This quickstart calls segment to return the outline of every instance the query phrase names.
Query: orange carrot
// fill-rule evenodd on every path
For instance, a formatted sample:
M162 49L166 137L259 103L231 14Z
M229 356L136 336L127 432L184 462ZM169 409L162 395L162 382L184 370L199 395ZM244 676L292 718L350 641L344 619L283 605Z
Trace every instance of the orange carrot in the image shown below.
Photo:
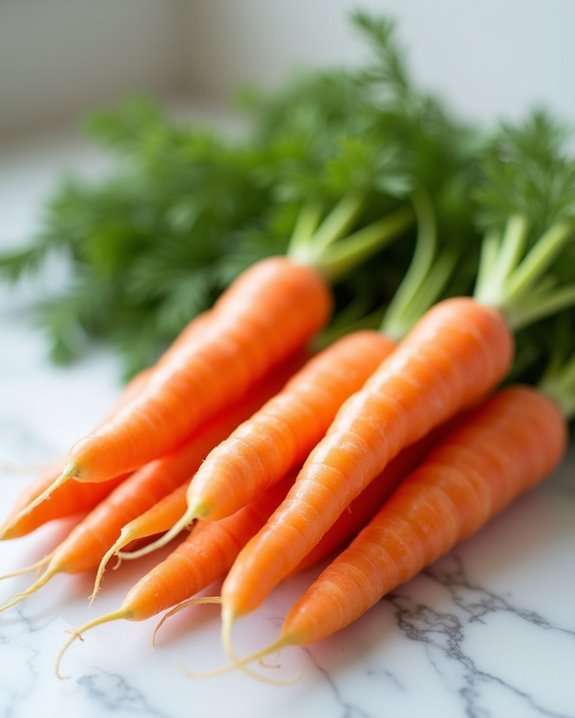
M313 359L290 380L283 391L268 401L256 414L241 425L223 442L210 453L190 486L189 499L193 514L213 521L229 515L248 503L261 491L280 479L295 466L299 465L325 433L343 402L362 386L383 360L396 346L378 331L361 331L344 337L326 349Z
M471 299L457 298L440 302L422 318L400 346L382 364L363 388L344 404L325 437L311 453L286 499L259 533L242 551L227 577L222 593L224 618L227 622L256 608L282 579L289 575L313 548L351 502L385 467L403 448L413 443L464 408L473 404L497 384L506 373L511 362L513 341L503 316Z
M339 547L367 522L380 507L385 497L391 492L398 482L421 458L431 445L430 440L427 438L402 452L370 486L355 500L307 557L302 562L295 571L306 570ZM186 498L189 486L183 484L148 510L123 527L119 538L102 559L95 582L95 592L99 587L106 564L116 555L122 560L126 555L121 550L130 543L144 539L166 531L184 514L187 506ZM128 559L133 554L127 554Z
M353 193L342 199L320 223L321 214L316 205L303 208L296 223L286 257L272 257L261 261L244 272L219 299L210 314L207 330L178 346L178 350L167 357L141 394L112 421L76 444L71 451L64 471L46 492L35 500L32 506L46 498L55 487L73 478L89 482L104 481L136 468L177 448L192 431L232 401L239 399L264 374L297 348L305 344L328 320L333 302L327 284L337 279L397 237L413 223L414 215L410 206L403 206L384 217L347 235L363 209L364 199Z
M468 415L432 450L426 460L403 482L377 515L342 554L327 567L289 612L277 642L244 660L253 660L286 645L304 645L327 637L353 622L390 591L407 581L458 543L474 533L518 496L545 478L558 464L565 452L567 443L566 423L556 404L544 395L530 388L516 386L498 393Z
M555 405L541 393L525 387L514 387L500 392L475 411L435 449L421 467L412 474L352 544L326 570L291 611L286 621L284 632L311 642L326 637L356 619L384 595L411 578L454 546L475 532L519 495L544 479L558 464L566 449L567 435L565 421ZM339 612L334 622L336 604Z
M258 384L248 397L214 419L197 432L180 449L164 458L148 464L123 482L78 525L55 551L45 571L32 586L0 607L1 611L15 605L47 583L57 573L77 573L91 570L97 566L114 541L125 524L148 509L193 475L209 451L223 439L242 421L278 390L301 362L303 357L299 356L287 362L271 376Z
M17 502L0 530L0 539L9 539L24 536L49 521L87 512L93 508L127 477L122 476L115 480L99 484L82 483L75 481L66 482L51 493L49 501L38 503L34 509L23 514L23 510L49 489L64 469L64 464L60 463L49 469L31 486L27 488ZM113 408L103 423L111 420L118 411L135 399L150 378L152 369L146 369L137 374L124 388ZM209 312L204 312L192 320L180 336L160 358L156 366L160 366L197 332L205 326L209 318Z
M122 619L139 621L144 620L172 606L184 607L190 598L214 581L224 576L243 546L261 527L286 494L295 477L293 473L263 493L258 499L231 515L218 521L199 522L185 541L181 544L163 561L142 578L130 591L119 609L89 622L72 633L59 656L58 663L67 647L87 630L103 623ZM377 510L384 499L396 485L421 459L430 447L431 441L424 440L404 451L368 489L350 507L350 511L341 517L309 556L298 566L298 571L305 570L323 559L355 533ZM161 530L174 512L185 510L185 487L181 486L126 528L133 527L125 535L126 541L145 537ZM219 602L219 599L210 599L205 602Z
M186 499L188 487L187 483L183 483L169 494L161 499L155 504L122 527L118 538L110 547L102 558L98 567L91 600L95 597L102 583L105 570L110 560L115 556L124 559L122 549L131 543L160 534L170 529L182 516L186 512L187 503ZM132 558L132 554L127 554L127 558Z
M89 511L97 505L125 480L126 476L122 476L110 481L97 484L84 484L75 481L71 481L57 488L51 495L49 499L37 505L31 512L22 514L23 509L50 486L62 471L62 466L57 464L57 468L48 470L30 487L24 492L0 529L0 539L11 539L21 537L30 533L39 527L53 520L59 519Z
M72 642L86 631L101 624L122 619L137 621L145 620L183 601L225 575L242 546L263 524L285 495L294 478L293 474L272 487L255 501L231 516L216 522L200 522L185 541L181 544L163 561L142 578L129 592L119 609L89 622L73 631L58 657L58 675L60 661L64 653Z
M91 484L84 485L74 481L67 482L51 493L49 501L41 502L32 510L22 514L23 510L48 489L63 471L63 464L59 463L49 468L40 478L23 492L0 530L0 539L10 539L26 535L47 522L88 511L94 507L118 485L124 480L125 476L101 485ZM143 370L132 379L124 388L109 415L104 421L108 421L124 406L135 398L150 377L150 370Z
M232 514L251 501L262 491L281 479L295 466L300 465L324 434L344 401L362 386L383 360L396 346L377 331L362 331L351 334L336 342L314 358L291 379L280 393L271 399L210 453L189 486L188 493L188 508L171 530L160 539L126 556L134 558L144 555L169 542L195 518L216 520Z
M165 532L184 514L187 505L186 499L188 484L184 483L162 499L148 510L123 527L121 534L116 545L117 552L132 542L141 540Z
M401 481L418 465L438 438L443 433L443 429L434 432L415 444L403 450L365 490L361 493L339 517L318 543L296 568L294 574L307 570L340 548L368 523Z
M226 574L242 547L261 527L286 494L296 476L292 474L267 490L256 500L230 516L217 521L199 522L188 537L163 561L142 578L130 591L119 609L89 622L72 633L59 658L73 641L89 629L107 622L123 619L137 621L149 618L172 606L184 607L192 596ZM343 515L315 549L298 568L298 571L311 567L323 559L360 528L377 510L386 496L409 470L415 466L429 448L431 442L423 441L403 452L371 486L352 504L348 513ZM142 538L161 529L167 515L179 505L182 511L185 507L185 487L180 487L149 511L146 521L137 519L131 524L140 528L138 535L133 528L128 539ZM219 602L216 598L207 602Z
M204 331L195 333L172 354L165 358L137 398L110 421L76 444L69 453L67 467L58 481L62 483L71 478L83 481L104 481L137 468L175 449L197 428L231 402L238 399L274 366L304 344L329 318L331 301L327 286L315 270L280 257L274 257L260 262L245 272L216 303Z

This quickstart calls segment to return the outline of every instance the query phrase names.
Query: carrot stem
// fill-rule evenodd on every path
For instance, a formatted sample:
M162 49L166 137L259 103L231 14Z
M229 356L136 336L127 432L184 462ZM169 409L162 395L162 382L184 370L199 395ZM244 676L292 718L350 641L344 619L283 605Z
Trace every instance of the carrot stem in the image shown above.
M345 274L376 251L382 248L395 239L413 223L413 212L410 207L406 206L359 230L325 250L324 255L317 263L316 267L321 274L331 281L335 281Z
M575 283L561 288L545 292L535 291L530 298L523 301L521 308L510 312L508 315L508 322L512 328L516 331L539 320L559 312L575 304Z
M479 301L488 304L495 302L504 294L506 285L512 273L516 270L525 249L527 239L528 225L525 217L521 215L513 215L508 220L503 237L500 241L496 235L488 235L484 243L485 254L482 253L480 271L478 279L476 296Z
M558 366L557 363L552 363L540 383L539 387L541 391L552 399L559 407L564 416L568 419L575 417L575 356L569 361L562 366Z
M507 292L508 300L513 301L525 295L557 257L573 233L573 228L568 222L557 222L548 229L527 255L510 278L509 286Z
M305 248L309 243L311 237L316 230L321 220L321 207L317 204L308 204L300 212L290 241L289 250L289 255L297 256L299 252L305 252Z
M322 223L317 231L310 239L314 252L320 254L346 233L351 227L358 216L363 204L363 198L355 194L350 194L343 197Z
M432 204L427 193L420 191L413 196L413 202L417 218L418 228L417 239L414 253L411 262L403 279L388 307L381 327L384 334L395 340L401 339L406 333L403 319L411 306L432 265L436 250L437 234L435 218Z

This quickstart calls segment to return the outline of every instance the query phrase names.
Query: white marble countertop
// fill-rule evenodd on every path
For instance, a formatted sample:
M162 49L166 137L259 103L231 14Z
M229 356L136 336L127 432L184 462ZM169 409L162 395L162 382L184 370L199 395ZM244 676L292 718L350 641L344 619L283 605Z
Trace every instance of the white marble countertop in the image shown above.
M8 718L63 718L117 716L121 718L202 718L229 714L237 718L382 718L389 715L395 718L516 718L575 716L575 611L575 479L572 460L537 490L522 499L470 541L385 600L349 630L309 650L291 649L280 656L278 675L288 676L300 669L304 678L289 687L264 686L239 673L204 681L184 676L184 668L201 671L224 663L218 641L218 613L213 607L198 607L178 616L166 627L159 648L152 649L149 638L154 623L109 625L93 632L71 650L64 666L71 680L58 681L53 674L53 659L66 631L98 613L117 606L129 586L155 559L127 566L109 576L94 607L86 605L91 578L61 576L18 609L0 616L0 716ZM0 288L0 462L36 463L58 455L103 413L116 390L116 366L111 356L99 354L69 369L53 368L45 359L43 340L23 312L32 290L11 291ZM63 137L10 148L0 154L1 245L19 241L36 221L36 207L57 172L67 165L95 172L102 162L81 144ZM274 633L286 609L311 578L308 574L290 581L256 614L238 624L237 642L245 651L265 643ZM34 561L55 542L63 528L48 527L25 539L0 545L0 572ZM26 477L2 472L2 512L8 508ZM0 583L0 600L28 585L27 578Z

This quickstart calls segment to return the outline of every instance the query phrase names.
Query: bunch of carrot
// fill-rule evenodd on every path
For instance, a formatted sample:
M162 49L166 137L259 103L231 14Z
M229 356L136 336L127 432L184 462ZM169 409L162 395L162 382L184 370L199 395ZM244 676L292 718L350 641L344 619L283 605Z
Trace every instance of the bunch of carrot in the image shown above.
M46 584L55 574L97 570L94 597L111 558L137 559L189 530L183 541L132 588L118 610L95 619L73 632L65 647L89 628L117 619L142 620L197 600L221 602L223 644L235 667L247 668L249 662L285 645L300 645L325 638L357 619L384 595L483 526L517 496L545 478L561 460L567 443L567 421L575 412L575 361L564 350L554 352L540 388L515 385L497 389L523 359L513 345L523 346L526 327L545 321L562 336L569 332L575 298L575 278L564 270L574 234L575 168L552 129L536 115L521 127L502 129L486 149L475 216L484 229L474 288L467 296L451 296L450 286L469 253L443 220L442 207L452 177L431 191L418 185L407 204L383 218L358 226L358 196L345 196L326 217L317 207L306 206L298 219L287 255L268 258L249 267L205 314L194 320L158 362L128 385L108 419L73 447L60 465L28 490L0 529L4 540L27 534L47 522L76 513L88 513L55 551L33 567L45 570L32 586L0 607L10 608ZM308 344L329 321L333 298L329 285L416 223L415 253L380 328L350 331L314 354ZM257 608L281 581L340 551L292 608L275 643L246 658L237 658L230 638L234 621ZM195 594L223 577L221 597L195 600ZM538 352L535 363L545 361L545 352Z

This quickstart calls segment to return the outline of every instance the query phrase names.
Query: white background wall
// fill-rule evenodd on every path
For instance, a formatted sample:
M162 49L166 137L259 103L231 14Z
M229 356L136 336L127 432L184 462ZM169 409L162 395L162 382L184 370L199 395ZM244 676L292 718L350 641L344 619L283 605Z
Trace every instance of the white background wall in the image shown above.
M237 84L252 82L268 85L278 84L293 65L356 62L362 52L346 20L347 12L358 4L368 9L390 13L400 20L400 37L409 50L414 73L425 83L445 93L454 104L470 115L516 114L535 101L542 101L575 121L575 0L363 0L358 3L351 0L0 0L0 130L13 132L51 123L127 94L144 91L173 96L184 93L222 102Z
M347 20L347 13L355 7L390 13L399 20L400 37L407 48L416 77L448 95L455 104L470 114L488 116L494 113L513 113L538 99L575 119L575 0L195 0L186 4L189 41L184 45L187 76L192 86L222 97L241 81L253 81L273 86L293 64L334 63L358 60L360 48Z
M180 3L169 0L0 0L0 131L12 132L60 122L71 112L84 111L129 92L141 90L157 93L172 93L176 87L182 52L178 44Z

